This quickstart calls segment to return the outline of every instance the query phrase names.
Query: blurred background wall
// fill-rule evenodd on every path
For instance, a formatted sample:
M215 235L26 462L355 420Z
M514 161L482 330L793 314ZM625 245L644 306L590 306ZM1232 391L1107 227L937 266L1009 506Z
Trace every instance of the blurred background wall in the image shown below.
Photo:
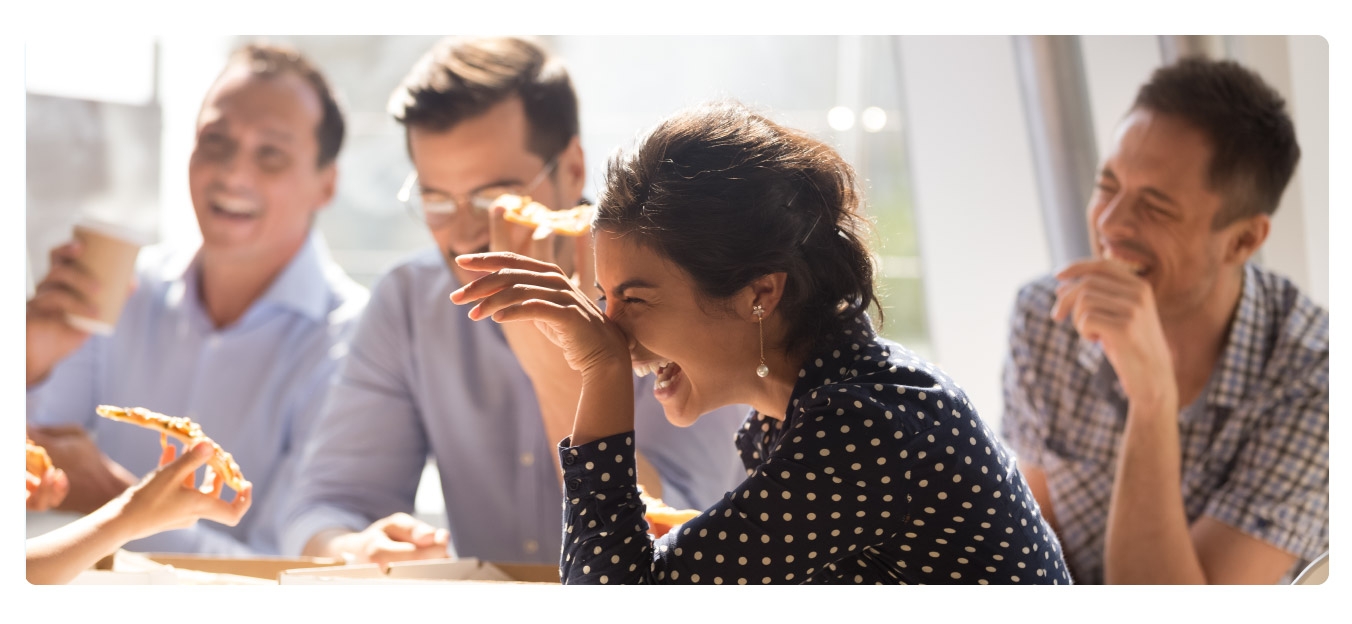
M589 177L587 196L594 198L608 156L658 119L684 105L719 97L737 98L835 145L859 171L869 212L877 222L886 334L936 361L966 388L983 416L996 429L1002 410L999 381L1009 311L1019 285L1086 251L1083 210L1097 158L1138 87L1155 67L1187 51L1234 58L1256 69L1289 100L1304 154L1259 261L1288 275L1322 304L1328 305L1328 46L1321 37L1251 36L1180 37L852 36L639 37L553 36L539 39L567 62L578 90ZM163 244L193 246L200 240L188 197L186 173L197 109L229 50L253 37L122 37L99 40L83 36L30 41L26 48L27 124L27 249L29 286L46 272L46 251L69 237L70 224L83 212L109 206L151 216ZM437 36L301 36L266 38L298 46L324 69L347 107L348 135L339 160L339 194L318 223L335 257L354 278L367 285L397 259L431 242L424 229L404 212L394 195L410 168L399 127L385 113L386 100L404 74Z

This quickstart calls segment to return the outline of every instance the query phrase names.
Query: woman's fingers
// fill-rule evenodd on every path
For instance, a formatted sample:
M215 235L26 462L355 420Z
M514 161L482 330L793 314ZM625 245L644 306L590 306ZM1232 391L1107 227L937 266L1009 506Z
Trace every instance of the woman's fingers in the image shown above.
M544 273L550 272L562 273L556 264L539 260L515 253L507 252L489 252L486 253L458 255L455 260L459 266L471 270L483 272L492 272L508 268Z
M504 320L496 314L507 308L531 301L546 301L561 307L581 304L581 297L570 289L565 291L550 287L527 284L516 284L498 291L482 299L469 313L470 319L477 320L492 317L498 320Z
M198 442L167 466L164 468L171 473L171 477L176 481L183 482L186 487L193 488L195 471L206 463L210 458L213 452L212 444L205 442Z
M235 526L248 510L252 502L252 485L246 481L241 492L237 492L233 501L227 502L219 498L210 498L206 500L207 506L206 511L202 517L230 526Z
M572 289L572 283L559 272L540 272L510 268L498 270L475 280L450 294L450 298L453 303L462 304L484 298L511 287L521 285L541 287L561 291L568 291Z

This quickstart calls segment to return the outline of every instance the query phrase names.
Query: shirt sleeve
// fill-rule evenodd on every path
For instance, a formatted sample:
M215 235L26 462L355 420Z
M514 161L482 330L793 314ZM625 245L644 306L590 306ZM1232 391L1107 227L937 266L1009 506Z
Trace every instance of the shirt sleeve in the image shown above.
M413 510L417 485L426 460L428 444L408 382L409 374L410 334L397 281L387 276L375 289L366 310L357 325L348 351L313 423L305 426L299 456L293 469L295 482L291 503L283 515L281 546L283 554L299 555L312 537L322 530L339 527L358 532L384 516Z
M1317 379L1293 385L1269 404L1258 428L1250 432L1238 453L1228 479L1209 500L1203 513L1308 561L1327 551L1329 540L1329 398L1327 380L1327 357L1323 361L1322 383Z
M93 336L68 357L56 365L44 380L27 389L26 415L28 424L32 426L44 426L78 424L89 430L96 418L94 410L99 391L97 370L99 355L107 338L100 336Z
M1045 455L1049 429L1049 416L1036 399L1036 365L1033 338L1035 328L1048 326L1045 316L1034 303L1036 295L1031 287L1026 287L1020 292L1010 320L1009 344L1002 370L1004 410L1000 425L1001 434L1021 464L1026 466L1039 467L1045 466Z
M829 405L799 414L804 422L833 424L790 431L770 456L720 502L655 542L649 537L632 475L632 433L620 434L573 448L561 445L560 457L565 473L565 526L561 575L564 583L638 584L666 583L761 584L805 581L815 573L888 538L906 516L907 500L900 475L906 469L895 453L900 445L882 444L862 426L813 419L837 414L837 407ZM916 436L908 444L928 445L924 436Z

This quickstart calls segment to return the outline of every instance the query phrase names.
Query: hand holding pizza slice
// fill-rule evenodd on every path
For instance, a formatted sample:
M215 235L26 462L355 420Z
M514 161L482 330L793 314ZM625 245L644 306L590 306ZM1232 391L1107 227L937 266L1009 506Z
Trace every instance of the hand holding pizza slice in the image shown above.
M167 416L142 408L123 408L105 405L100 405L95 409L99 415L112 420L131 423L159 432L162 449L169 450L168 438L173 437L183 443L185 450L202 440L211 444L213 453L208 463L208 472L206 482L211 484L210 492L219 493L221 483L238 492L242 492L249 484L243 477L237 464L231 455L204 434L199 425L187 418Z

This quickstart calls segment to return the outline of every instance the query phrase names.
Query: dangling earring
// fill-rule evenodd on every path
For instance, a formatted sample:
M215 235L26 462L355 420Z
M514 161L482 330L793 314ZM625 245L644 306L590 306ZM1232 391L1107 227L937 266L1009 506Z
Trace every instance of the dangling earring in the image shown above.
M760 338L760 363L756 370L757 376L763 378L769 375L769 369L765 362L764 353L763 323L764 309L760 304L753 305L753 314L758 318L758 331Z

